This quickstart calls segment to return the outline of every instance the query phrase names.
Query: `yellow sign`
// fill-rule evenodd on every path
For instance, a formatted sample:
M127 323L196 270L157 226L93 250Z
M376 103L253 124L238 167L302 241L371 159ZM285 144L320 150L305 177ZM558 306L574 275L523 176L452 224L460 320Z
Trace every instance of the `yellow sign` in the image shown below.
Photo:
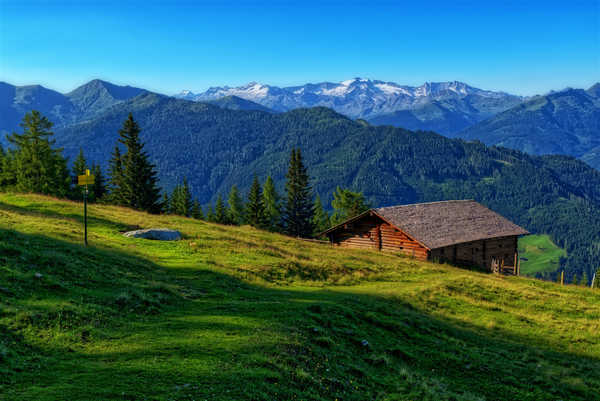
M94 180L95 176L89 174L89 170L86 170L87 174L78 176L78 185L82 186L85 185L90 185L94 184Z

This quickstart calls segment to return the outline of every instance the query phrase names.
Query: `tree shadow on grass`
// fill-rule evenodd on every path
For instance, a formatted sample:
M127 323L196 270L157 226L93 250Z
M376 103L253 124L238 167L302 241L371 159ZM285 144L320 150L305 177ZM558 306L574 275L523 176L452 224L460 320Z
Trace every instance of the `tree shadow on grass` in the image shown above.
M169 269L123 251L88 248L52 238L0 229L0 286L14 294L0 298L0 334L19 346L17 357L24 361L19 371L13 369L0 390L9 399L200 399L335 399L551 399L590 400L598 396L600 361L594 357L561 352L514 331L467 325L458 319L437 317L410 300L319 289L277 288L257 285L205 268ZM40 260L46 248L51 248L54 256Z

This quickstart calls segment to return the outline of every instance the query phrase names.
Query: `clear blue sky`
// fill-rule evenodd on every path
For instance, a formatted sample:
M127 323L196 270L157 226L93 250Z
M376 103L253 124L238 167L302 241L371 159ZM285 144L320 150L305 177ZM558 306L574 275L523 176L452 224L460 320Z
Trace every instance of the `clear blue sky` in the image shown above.
M247 1L228 2L124 1L119 2L83 0L75 2L56 1L0 0L0 79L18 85L36 83L65 92L96 77L120 84L129 84L169 94L185 89L196 91L219 85L238 85L253 81L277 85L294 85L308 82L339 81L357 76L414 85L428 81L461 80L478 87L528 95L566 87L587 87L600 80L600 1L476 1L312 2L308 1L288 2Z

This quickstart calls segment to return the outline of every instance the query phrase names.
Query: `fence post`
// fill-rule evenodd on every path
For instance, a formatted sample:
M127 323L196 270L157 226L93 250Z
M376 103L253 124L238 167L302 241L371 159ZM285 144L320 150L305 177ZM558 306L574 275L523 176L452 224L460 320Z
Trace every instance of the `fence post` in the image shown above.
M561 271L561 285L564 285L564 271L565 270Z

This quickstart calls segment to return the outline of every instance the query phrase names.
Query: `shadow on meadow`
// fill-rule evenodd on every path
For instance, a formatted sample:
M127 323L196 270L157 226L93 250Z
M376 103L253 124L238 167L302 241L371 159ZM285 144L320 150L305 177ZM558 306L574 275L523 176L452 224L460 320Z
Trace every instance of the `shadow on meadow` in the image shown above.
M41 235L30 235L0 228L0 361L9 362L0 383L0 399L194 399L201 397L216 399L429 399L433 400L514 399L593 399L598 395L600 362L595 358L554 351L551 346L530 346L532 340L498 328L470 326L451 318L440 319L407 298L390 298L324 289L262 286L197 265L173 270L123 251L89 248Z

